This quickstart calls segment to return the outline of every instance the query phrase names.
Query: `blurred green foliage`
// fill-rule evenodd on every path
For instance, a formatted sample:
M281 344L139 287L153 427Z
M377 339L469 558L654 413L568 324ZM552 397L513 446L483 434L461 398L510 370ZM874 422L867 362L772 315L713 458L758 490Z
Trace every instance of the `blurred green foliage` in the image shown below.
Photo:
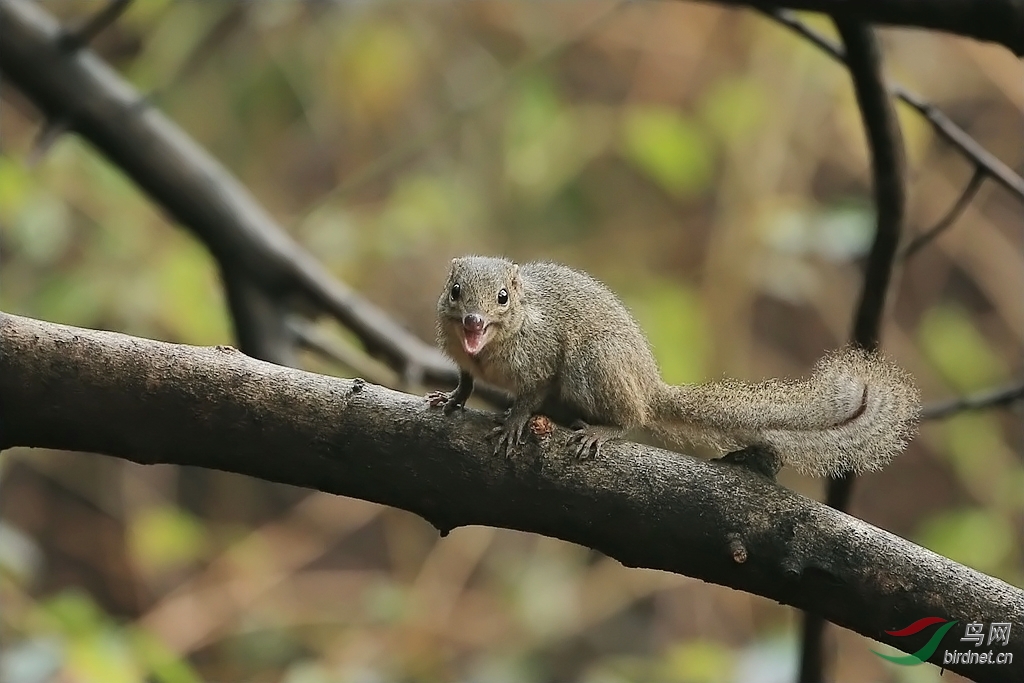
M636 108L625 113L623 136L623 151L627 157L669 193L681 198L697 196L707 188L712 176L714 160L714 153L709 144L707 131L691 119L670 108Z

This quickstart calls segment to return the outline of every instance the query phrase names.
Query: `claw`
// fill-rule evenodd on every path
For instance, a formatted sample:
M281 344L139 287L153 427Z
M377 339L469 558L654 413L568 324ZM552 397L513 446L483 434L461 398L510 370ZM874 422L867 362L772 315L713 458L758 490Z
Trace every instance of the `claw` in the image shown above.
M446 403L450 396L448 392L438 391L432 391L426 395L430 407L435 408Z
M575 456L580 459L596 458L600 456L604 444L611 439L617 437L620 432L613 428L591 426L581 420L577 420L571 424L574 431L566 441L566 445L571 447L575 445L573 452Z
M433 391L427 394L428 404L432 409L443 405L443 411L445 415L451 414L455 409L463 407L463 404L456 400L454 392Z
M495 428L488 434L488 440L497 437L497 442L495 446L495 455L503 455L507 458L514 457L518 449L517 446L526 442L523 437L525 429L530 419L515 419L509 418L505 420L503 425Z

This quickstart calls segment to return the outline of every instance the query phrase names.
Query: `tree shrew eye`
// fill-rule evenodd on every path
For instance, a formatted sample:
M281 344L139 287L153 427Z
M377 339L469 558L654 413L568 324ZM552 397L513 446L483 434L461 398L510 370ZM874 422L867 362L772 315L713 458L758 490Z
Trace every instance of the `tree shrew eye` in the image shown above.
M450 293L450 297L452 301L456 301L460 298L461 292L461 285L458 283L454 283L451 288Z
M508 303L509 297L507 290L503 288L497 293L497 300L500 305L505 305Z

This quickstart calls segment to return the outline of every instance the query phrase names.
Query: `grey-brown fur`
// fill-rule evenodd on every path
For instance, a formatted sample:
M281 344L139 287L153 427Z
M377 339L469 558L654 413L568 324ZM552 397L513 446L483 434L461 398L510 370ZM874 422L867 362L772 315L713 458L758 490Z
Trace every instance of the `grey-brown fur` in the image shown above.
M565 424L584 422L573 436L582 455L598 451L603 442L628 428L647 427L685 441L702 441L726 449L765 445L801 472L814 475L878 469L901 451L915 430L919 409L918 393L907 374L878 355L847 349L824 357L811 377L802 381L773 380L758 384L730 381L672 387L663 381L645 335L621 301L605 286L588 275L559 264L541 262L518 265L504 259L473 256L455 259L438 303L438 343L462 368L461 384L452 394L432 393L431 402L450 412L469 399L474 377L503 387L516 396L498 436L498 451L512 452L532 414L542 412ZM463 348L464 320L472 314L486 331L482 347L472 355ZM507 303L498 303L501 290L507 292ZM452 286L459 284L458 298L452 298Z

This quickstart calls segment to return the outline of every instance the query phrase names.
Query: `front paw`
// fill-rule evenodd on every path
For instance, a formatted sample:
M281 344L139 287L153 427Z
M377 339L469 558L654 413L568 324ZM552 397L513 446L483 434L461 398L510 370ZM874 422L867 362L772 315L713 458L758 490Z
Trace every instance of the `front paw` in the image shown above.
M525 443L523 437L525 429L532 416L517 416L509 415L502 425L493 429L487 438L496 440L494 454L510 458L515 456L518 450L518 446Z
M431 408L443 407L443 413L446 415L450 414L457 409L465 405L457 399L455 392L433 391L426 395L428 403Z

